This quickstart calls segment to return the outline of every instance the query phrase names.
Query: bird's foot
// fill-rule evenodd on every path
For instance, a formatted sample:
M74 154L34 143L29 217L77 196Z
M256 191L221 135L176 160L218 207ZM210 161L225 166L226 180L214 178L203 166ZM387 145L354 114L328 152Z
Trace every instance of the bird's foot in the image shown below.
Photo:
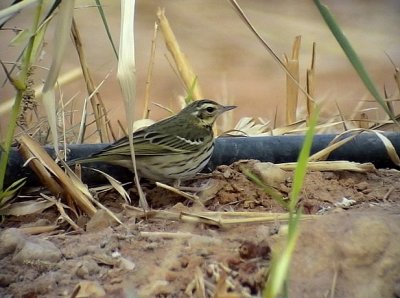
M179 180L178 180L174 182L173 187L178 189L182 191L190 192L195 193L201 192L209 188L212 180L207 180L204 184L203 180L202 183L198 186L185 186L181 185L181 181Z

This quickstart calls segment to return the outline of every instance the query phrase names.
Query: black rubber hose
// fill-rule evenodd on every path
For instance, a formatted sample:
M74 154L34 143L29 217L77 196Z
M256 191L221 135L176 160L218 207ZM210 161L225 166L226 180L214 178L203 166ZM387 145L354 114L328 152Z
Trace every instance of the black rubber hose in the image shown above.
M245 159L255 159L267 162L280 163L296 161L304 140L304 135L288 135L286 136L246 137L229 137L216 139L216 146L212 157L204 171L210 171L214 169L219 165L228 165L238 160ZM397 168L388 155L384 145L374 133L364 133L359 135L349 142L331 153L328 160L345 160L363 163L364 162L372 162L377 168ZM23 161L16 148L13 148L10 155L5 184L8 185L19 178L26 177L28 185L35 185L38 181L28 167L22 167ZM68 146L69 151L68 156L70 160L81 157L85 157L106 147L109 144L85 144L81 145L72 145ZM120 181L132 181L132 174L127 170L123 168L102 163L86 164L87 167L94 167L108 173ZM316 135L313 141L312 154L326 148L329 143L337 135ZM94 185L106 181L101 175L93 171L84 168L82 176L84 182L90 185ZM400 152L400 133L386 133L385 136L391 141L397 152ZM54 157L54 150L50 147L45 147L50 154Z
M215 150L209 165L210 170L221 164L230 164L235 161L242 159L257 159L263 161L275 163L296 162L304 140L304 135L287 135L285 136L276 136L241 138L221 138L217 139ZM331 153L328 160L345 160L363 163L370 162L379 168L396 168L396 166L392 161L387 153L385 146L375 133L363 133ZM317 135L314 137L311 153L311 155L327 147L330 142L337 136L329 133L329 135ZM389 139L398 153L400 153L400 133L385 133L384 135Z

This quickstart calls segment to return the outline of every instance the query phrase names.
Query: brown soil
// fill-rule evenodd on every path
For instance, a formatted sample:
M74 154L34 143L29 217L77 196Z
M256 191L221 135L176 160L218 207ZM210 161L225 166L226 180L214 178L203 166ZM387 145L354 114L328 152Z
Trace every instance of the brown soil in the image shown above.
M144 219L141 213L125 205L123 200L113 193L102 195L100 200L119 216L124 225L118 225L110 220L103 212L89 222L83 217L77 221L89 231L79 234L68 230L53 234L21 237L25 242L36 243L42 251L48 252L44 258L38 256L29 249L30 254L22 256L23 246L20 240L13 248L3 249L8 243L4 235L8 232L15 236L18 232L9 228L56 221L58 215L55 209L47 209L41 216L9 217L3 222L0 246L0 297L52 297L61 296L72 297L185 297L261 297L271 259L272 251L279 253L287 232L286 222L282 220L220 226L216 223L194 223L184 219L183 214L197 213L204 210L197 205L165 190L155 188L146 190L148 200L154 209L169 211L168 217L161 218L152 212ZM301 233L290 269L289 297L400 297L400 172L393 170L379 170L371 173L336 172L309 172L307 176L299 204L306 214L315 214L316 218L301 221ZM208 183L209 187L201 197L206 198L205 209L211 211L284 212L283 208L249 180L240 170L242 163L229 166L222 166L214 172ZM288 173L275 187L285 196L289 193L292 181L292 173ZM182 221L172 215L180 214ZM65 224L60 224L64 229L69 227Z

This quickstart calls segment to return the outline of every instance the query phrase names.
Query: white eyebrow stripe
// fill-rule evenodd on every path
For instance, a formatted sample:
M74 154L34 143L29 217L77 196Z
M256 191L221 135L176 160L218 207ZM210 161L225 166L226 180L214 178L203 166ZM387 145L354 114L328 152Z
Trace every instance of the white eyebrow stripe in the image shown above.
M202 144L202 141L200 140L194 140L196 141L189 140L185 138L179 136L175 136L179 139L191 145L198 145Z

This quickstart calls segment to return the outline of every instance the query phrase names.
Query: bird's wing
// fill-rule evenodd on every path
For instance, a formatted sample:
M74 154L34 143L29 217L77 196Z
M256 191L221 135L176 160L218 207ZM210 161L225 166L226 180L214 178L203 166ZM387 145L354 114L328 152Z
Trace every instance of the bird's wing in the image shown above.
M204 138L190 139L186 137L175 135L165 134L152 130L143 129L135 132L133 135L133 142L135 153L135 155L155 155L178 154L194 152L200 149L204 141ZM125 137L105 148L94 156L113 155L130 155L129 142L128 138Z

